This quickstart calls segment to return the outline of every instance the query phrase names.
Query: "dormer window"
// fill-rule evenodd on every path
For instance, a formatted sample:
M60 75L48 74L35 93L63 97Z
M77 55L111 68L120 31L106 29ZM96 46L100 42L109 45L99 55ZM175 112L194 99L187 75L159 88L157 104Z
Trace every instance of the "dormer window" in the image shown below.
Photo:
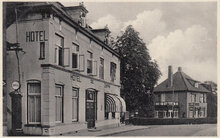
M199 87L199 83L197 82L195 82L195 87L198 88Z

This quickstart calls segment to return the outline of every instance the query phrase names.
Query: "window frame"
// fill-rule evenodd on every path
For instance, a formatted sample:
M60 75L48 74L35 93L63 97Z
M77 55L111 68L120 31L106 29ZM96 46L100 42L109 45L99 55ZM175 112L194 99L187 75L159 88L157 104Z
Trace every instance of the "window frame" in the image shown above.
M80 46L77 44L73 42L72 43L72 49L73 47L72 54L72 69L79 69L79 64L80 60L79 62L80 58L79 56L81 56L79 54L80 50ZM76 67L73 67L73 54L76 55Z
M64 37L56 33L55 32L55 37L59 37L61 39L61 43L59 46L56 42L55 45L55 61L56 65L63 66L64 66ZM60 50L61 48L61 58L60 56L60 52L59 54Z
M99 77L100 79L104 79L105 78L104 75L104 58L100 57L100 61L99 72Z
M111 82L114 82L116 80L116 76L117 64L113 62L110 62L110 74Z
M72 111L72 122L78 122L78 119L79 119L79 88L72 87L72 92L73 92L73 90L76 90L77 94L76 96L74 96L72 95L72 105L73 105L73 99L76 99L77 100L77 112L76 115L77 115L77 118L76 119L73 119L73 111ZM73 110L73 107L72 107L72 110ZM73 94L73 93L72 93Z
M41 124L41 82L37 80L30 80L32 81L28 81L27 84L27 124ZM40 108L39 106L40 110L40 114L39 112L40 116L40 120L39 118L40 121L39 122L30 122L29 119L29 113L30 115L29 110L29 104L30 104L28 100L30 95L30 97L34 96L35 97L34 100L36 97L40 97ZM29 87L30 84L39 84L40 89L39 87L40 92L38 93L29 93L29 89L30 85ZM35 118L36 116L36 99L35 102L35 113L34 111L35 114ZM36 121L36 117L35 120Z
M55 122L58 123L63 123L64 117L64 86L59 84L55 84ZM61 108L62 106L61 113L61 120L57 120L57 114L56 109L57 109L56 105L56 101L57 97L61 98L62 100L61 104L62 104ZM60 91L61 95L56 95L56 87L62 88L61 89L61 93Z
M40 55L39 59L41 60L45 59L45 42L40 42Z
M196 103L196 94L195 93L191 93L191 103ZM192 98L193 96L194 94L194 98Z
M92 74L93 72L93 53L89 51L87 51L88 56L87 61L87 74ZM89 67L88 69L89 65L88 67L89 63L90 61L91 63L91 70L90 68L91 71L89 73Z

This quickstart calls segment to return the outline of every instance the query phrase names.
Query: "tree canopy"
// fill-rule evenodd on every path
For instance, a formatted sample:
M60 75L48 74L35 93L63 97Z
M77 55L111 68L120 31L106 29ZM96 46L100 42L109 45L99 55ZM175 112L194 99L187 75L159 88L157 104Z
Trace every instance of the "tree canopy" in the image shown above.
M133 27L131 25L127 27L125 31L121 36L117 37L116 41L114 45L115 50L119 53L121 60L121 67L120 71L122 90L121 88L121 93L122 95L125 99L127 106L127 110L130 111L134 111L136 110L143 111L145 115L150 116L149 112L153 110L153 94L152 96L153 89L159 78L161 74L161 73L158 68L156 61L152 61L145 43L143 41L139 36L139 33L135 31Z

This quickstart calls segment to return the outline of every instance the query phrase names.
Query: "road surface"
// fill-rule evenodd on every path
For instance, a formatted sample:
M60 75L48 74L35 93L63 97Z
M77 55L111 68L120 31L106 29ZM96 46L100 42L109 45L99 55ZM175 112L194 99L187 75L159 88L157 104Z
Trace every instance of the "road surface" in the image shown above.
M124 132L108 135L109 136L217 136L217 125L215 124L199 124L195 125L165 125L149 126L149 128L147 128L139 130L134 130L126 132Z

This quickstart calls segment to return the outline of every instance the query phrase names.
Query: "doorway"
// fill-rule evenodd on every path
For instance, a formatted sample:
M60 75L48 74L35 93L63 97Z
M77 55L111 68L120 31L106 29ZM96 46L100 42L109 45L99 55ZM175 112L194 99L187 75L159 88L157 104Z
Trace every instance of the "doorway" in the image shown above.
M94 90L86 90L86 120L88 123L87 128L95 128L95 121L97 118L97 92Z

